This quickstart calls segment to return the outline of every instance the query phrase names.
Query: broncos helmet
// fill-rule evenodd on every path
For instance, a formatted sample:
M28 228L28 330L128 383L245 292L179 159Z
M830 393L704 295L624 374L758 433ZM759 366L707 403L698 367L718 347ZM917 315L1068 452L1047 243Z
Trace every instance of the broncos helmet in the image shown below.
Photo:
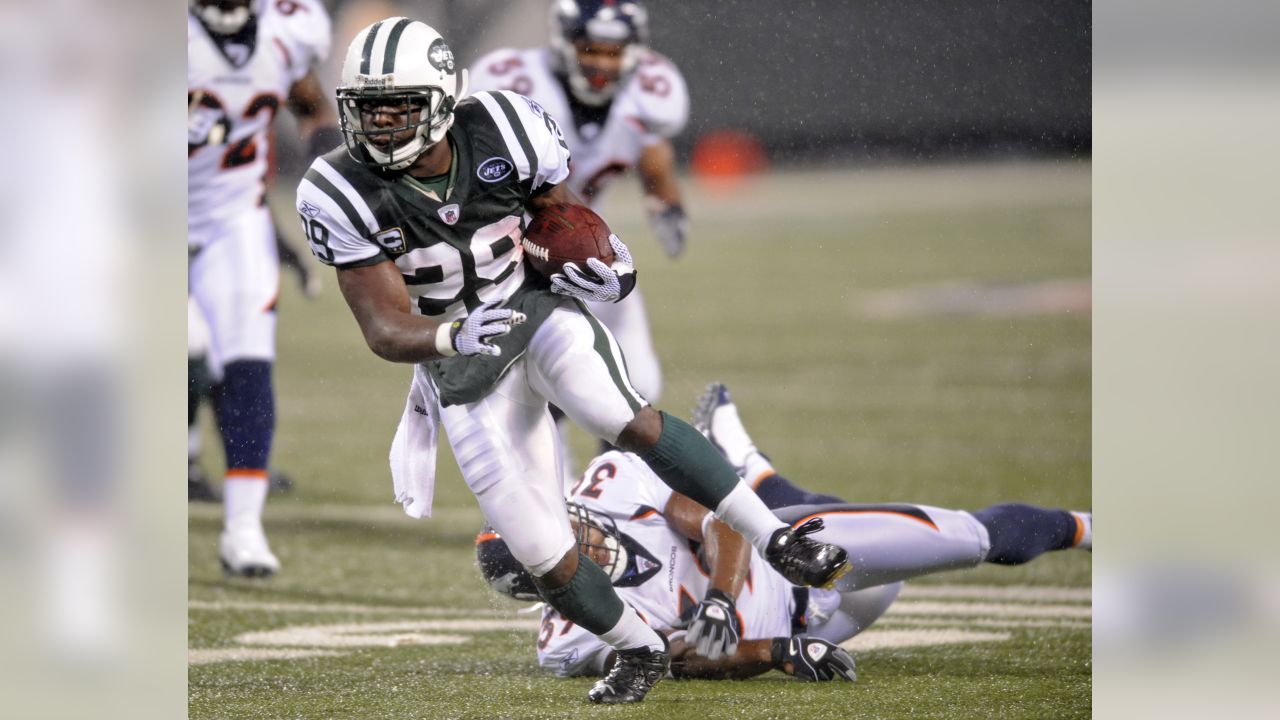
M401 170L409 166L428 149L442 140L454 121L453 111L458 99L466 95L467 71L457 67L451 50L439 33L425 23L402 17L392 17L373 23L356 34L347 51L336 96L340 117L340 126L350 155L362 163L385 170ZM404 106L408 108L406 125L390 128L366 127L363 111L370 106ZM387 138L412 129L413 137L396 143L386 143Z
M638 0L556 0L551 7L551 49L556 71L567 78L570 90L576 100L585 105L598 106L609 103L619 87L635 69L648 42L648 12ZM589 78L581 66L576 45L579 40L620 44L624 47L621 67L617 78L611 81L598 78Z
M486 582L497 592L522 601L537 601L541 600L534 578L515 558L503 538L487 523L476 537L477 563ZM627 568L627 551L620 539L620 534L613 520L607 516L596 513L577 503L569 502L567 506L571 523L574 529L580 552L594 559L602 554L607 560L598 563L613 582L620 580ZM593 528L603 536L598 540L592 537Z
M518 600L532 602L542 600L532 576L512 555L504 539L491 527L486 524L476 538L476 550L477 562L482 575L491 588L497 592Z
M209 30L220 35L233 35L241 30L251 18L258 14L263 0L189 0L189 9Z

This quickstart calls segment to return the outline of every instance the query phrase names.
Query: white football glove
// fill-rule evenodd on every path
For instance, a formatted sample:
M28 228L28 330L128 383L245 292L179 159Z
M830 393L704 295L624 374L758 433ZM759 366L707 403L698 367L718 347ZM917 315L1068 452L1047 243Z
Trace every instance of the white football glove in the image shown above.
M635 287L635 273L633 261L628 249L615 234L611 234L609 240L615 256L612 267L597 259L591 257L585 261L590 274L582 271L576 263L566 263L563 267L563 272L551 274L550 278L552 292L584 300L598 302L615 302L626 296Z
M686 641L695 647L696 653L710 660L718 660L722 654L729 657L736 653L740 637L740 628L733 597L727 593L713 588L708 591L704 600L695 610L689 625Z
M682 206L678 204L668 204L654 196L647 196L646 207L649 221L654 232L668 257L675 258L683 252L687 243L688 221Z
M509 309L494 309L499 301L493 301L480 306L465 318L452 324L448 335L453 350L462 355L479 355L500 356L502 350L497 346L492 344L492 340L509 333L514 326L521 324L528 318L522 313ZM446 355L451 354L446 351L440 354Z

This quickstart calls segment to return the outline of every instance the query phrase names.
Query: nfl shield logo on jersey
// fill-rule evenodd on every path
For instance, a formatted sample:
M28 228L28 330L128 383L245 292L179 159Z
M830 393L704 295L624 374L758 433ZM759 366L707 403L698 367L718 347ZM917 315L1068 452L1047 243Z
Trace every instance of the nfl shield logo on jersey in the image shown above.
M455 203L440 208L438 211L440 217L447 225L453 225L458 221L460 214L460 209L459 205Z

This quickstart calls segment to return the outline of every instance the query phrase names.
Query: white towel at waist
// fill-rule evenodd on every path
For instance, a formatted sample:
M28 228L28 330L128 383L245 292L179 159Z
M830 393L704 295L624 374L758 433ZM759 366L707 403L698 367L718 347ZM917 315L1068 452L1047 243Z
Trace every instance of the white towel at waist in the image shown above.
M392 442L389 457L395 497L409 516L416 518L430 517L435 478L438 441L438 401L434 385L422 365L415 365L413 378L403 414Z

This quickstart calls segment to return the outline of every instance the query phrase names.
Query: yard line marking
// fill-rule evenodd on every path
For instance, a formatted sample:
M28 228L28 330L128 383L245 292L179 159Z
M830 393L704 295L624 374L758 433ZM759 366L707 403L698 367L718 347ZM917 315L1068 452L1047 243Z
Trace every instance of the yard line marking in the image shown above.
M908 583L904 587L901 597L905 599L923 598L938 599L968 598L986 600L999 600L1045 602L1092 602L1092 588L1029 586L1005 586L953 584L943 585L915 585Z
M293 626L272 630L243 633L236 637L236 642L245 645L324 647L395 647L411 645L453 645L468 642L470 637L462 633L517 630L535 632L540 621L532 619L508 619L504 620L434 620L368 623L344 623L319 625Z
M890 606L885 615L968 616L1018 617L1087 618L1091 618L1092 608L1078 605L1024 605L1005 603L959 603L916 601L899 601Z
M316 657L338 657L346 654L327 650L284 649L262 648L236 648L216 648L192 649L188 651L188 665L199 665L224 662L244 661L289 660Z
M942 644L993 642L1008 641L1012 634L1005 632L989 632L954 629L919 630L879 630L871 629L841 643L841 647L860 652L884 649L929 646Z
M482 609L464 609L429 607L407 607L380 605L266 602L254 601L208 601L192 600L187 603L190 610L227 611L263 611L272 612L372 614L381 613L415 615L472 617L476 616L509 617L518 610Z
M1093 623L1087 621L1066 619L1056 620L1045 619L1009 620L980 618L947 619L933 618L898 617L880 620L876 625L915 627L954 627L961 625L968 627L1012 628L1090 629Z

